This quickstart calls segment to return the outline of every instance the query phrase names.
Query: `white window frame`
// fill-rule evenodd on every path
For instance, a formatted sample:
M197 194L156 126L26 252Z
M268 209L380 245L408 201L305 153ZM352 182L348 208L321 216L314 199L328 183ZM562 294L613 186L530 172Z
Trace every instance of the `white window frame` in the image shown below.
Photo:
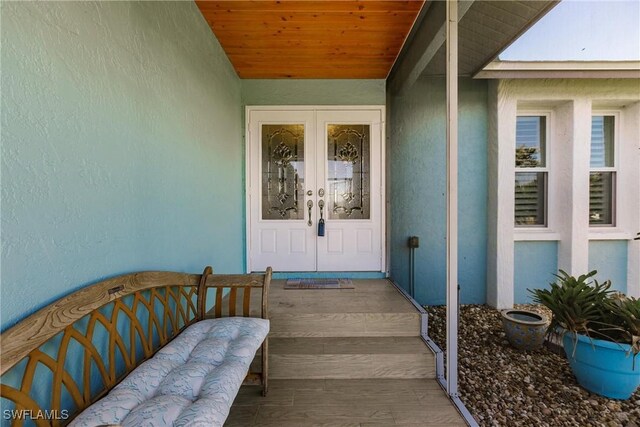
M522 168L515 166L515 151L517 147L517 141L514 135L514 142L512 159L514 166L513 189L515 193L515 177L517 173L546 173L545 192L545 224L541 225L515 225L515 199L511 210L514 212L513 222L514 232L514 240L555 240L559 237L553 232L551 227L554 222L554 215L552 215L552 176L554 155L552 154L553 150L552 132L553 120L553 111L545 109L540 110L520 109L516 111L516 128L518 117L545 117L545 167L530 167Z
M614 154L613 159L614 163L614 167L593 167L589 164L589 175L593 172L614 172L612 209L612 224L591 224L589 221L589 231L597 233L601 230L608 233L618 231L620 222L618 216L619 208L618 204L620 187L619 185L620 175L620 133L621 129L620 124L620 117L621 115L619 110L593 110L591 116L591 125L594 116L609 116L614 117L614 136L613 145ZM589 162L591 162L591 137L589 140Z

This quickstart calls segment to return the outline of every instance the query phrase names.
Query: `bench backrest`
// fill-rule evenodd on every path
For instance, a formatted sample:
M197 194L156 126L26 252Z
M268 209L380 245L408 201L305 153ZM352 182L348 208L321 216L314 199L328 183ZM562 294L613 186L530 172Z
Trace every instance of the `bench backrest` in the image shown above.
M125 275L103 281L70 294L28 317L1 335L0 391L3 425L10 419L12 425L39 425L53 426L64 425L80 412L103 396L142 362L150 357L189 325L204 318L239 315L267 318L266 303L271 270L265 274L228 276L211 274L211 268L207 267L202 275L167 272L144 272ZM251 288L260 288L260 310L251 307ZM236 308L239 288L243 291L241 314ZM207 295L215 288L215 301L212 306Z

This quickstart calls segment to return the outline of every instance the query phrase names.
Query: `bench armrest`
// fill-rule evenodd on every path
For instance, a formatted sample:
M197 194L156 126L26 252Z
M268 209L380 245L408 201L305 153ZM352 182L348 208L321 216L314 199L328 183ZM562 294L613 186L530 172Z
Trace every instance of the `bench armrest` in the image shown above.
M264 274L235 274L231 275L213 274L211 268L207 266L201 277L198 293L198 304L199 320L210 317L219 318L225 315L232 316L237 316L238 290L242 288L242 317L250 317L251 313L251 292L253 288L261 289L261 298L260 317L268 319L268 295L272 274L272 268L269 266ZM206 311L207 292L211 288L215 288L215 303L212 310Z

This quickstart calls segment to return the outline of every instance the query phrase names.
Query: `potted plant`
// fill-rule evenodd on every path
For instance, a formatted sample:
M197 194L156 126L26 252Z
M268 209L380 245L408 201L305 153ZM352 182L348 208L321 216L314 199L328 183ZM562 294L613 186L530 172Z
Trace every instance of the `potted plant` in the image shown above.
M501 310L501 318L506 337L510 344L517 349L522 350L537 350L542 347L549 322L546 316L528 310L510 309Z
M552 318L547 333L561 333L566 354L573 372L579 384L591 392L611 398L620 399L628 399L640 385L640 367L635 360L640 350L640 300L610 291L611 284L609 280L601 284L597 280L589 281L598 272L594 271L576 278L561 270L556 283L551 283L551 288L530 290L534 300L551 310Z

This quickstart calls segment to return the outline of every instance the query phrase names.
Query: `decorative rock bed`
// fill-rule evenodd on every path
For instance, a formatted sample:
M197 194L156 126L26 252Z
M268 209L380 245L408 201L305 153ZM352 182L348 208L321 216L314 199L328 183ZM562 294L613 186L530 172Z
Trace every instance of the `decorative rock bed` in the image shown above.
M588 392L580 387L573 376L566 359L546 348L536 351L522 352L511 347L507 341L500 320L500 312L487 306L475 305L462 305L460 312L459 337L459 390L462 400L481 426L507 425L538 426L611 426L640 427L640 390L627 401L611 400ZM441 348L445 350L445 306L426 306L429 316L429 335ZM546 314L550 318L550 314L544 307L533 305L517 305L516 307Z

